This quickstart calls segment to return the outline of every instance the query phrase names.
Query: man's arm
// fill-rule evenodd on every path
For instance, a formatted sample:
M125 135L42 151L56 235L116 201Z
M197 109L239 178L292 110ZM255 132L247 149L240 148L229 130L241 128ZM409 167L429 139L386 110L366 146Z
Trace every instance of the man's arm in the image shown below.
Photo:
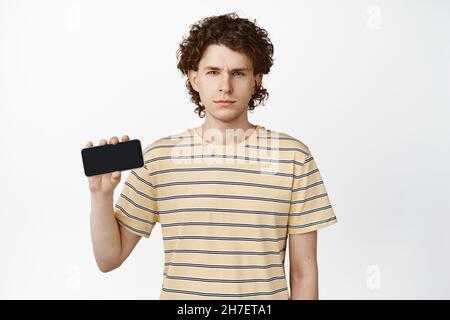
M318 279L317 252L317 231L310 232L299 234L290 234L289 239L290 276L291 295L290 300L318 300Z
M91 237L95 258L99 269L103 272L108 272L120 266L130 254L138 242L141 237L132 233L118 223L114 215L113 202L113 197L114 191L121 179L121 171L93 176L88 177L89 187L91 199ZM119 141L117 137L112 137L108 143L116 145ZM129 141L129 137L125 134L122 138L122 142ZM107 140L101 139L99 145L107 145ZM87 148L93 147L93 143L90 140L86 145Z
M101 196L91 195L91 236L95 259L99 268L103 272L109 272L119 267L127 258L131 253L139 241L141 237L132 233L117 222L113 212L113 196Z

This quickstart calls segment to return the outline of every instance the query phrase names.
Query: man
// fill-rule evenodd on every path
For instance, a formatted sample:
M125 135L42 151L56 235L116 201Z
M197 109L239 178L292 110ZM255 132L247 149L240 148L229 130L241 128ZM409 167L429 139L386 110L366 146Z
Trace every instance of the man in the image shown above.
M159 139L144 149L145 166L131 171L113 209L113 192L122 177L120 172L88 178L91 195L91 226L94 254L100 270L107 272L119 267L127 258L142 236L149 237L156 223L161 223L165 252L164 278L160 299L318 299L318 271L316 253L317 230L337 222L318 168L307 146L288 134L275 132L248 121L248 112L269 96L262 86L263 75L268 73L272 64L273 47L265 30L253 23L234 14L206 18L191 27L190 34L183 40L177 53L178 67L188 78L186 84L199 116L206 118L202 126ZM290 259L290 297L285 275L284 264L288 234ZM114 145L120 141L114 136L108 141ZM129 141L129 136L123 136L121 141ZM102 139L100 145L108 142Z

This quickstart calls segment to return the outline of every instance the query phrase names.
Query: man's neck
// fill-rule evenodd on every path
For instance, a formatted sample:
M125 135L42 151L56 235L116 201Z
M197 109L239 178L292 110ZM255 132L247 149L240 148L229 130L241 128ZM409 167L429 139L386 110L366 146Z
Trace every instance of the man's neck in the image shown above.
M215 143L217 138L217 144L226 144L231 142L230 139L234 139L234 143L239 143L254 132L256 125L251 124L247 119L241 120L243 121L227 122L218 121L215 119L211 120L206 118L201 127L197 128L197 132L206 140L211 143ZM218 138L217 134L221 135ZM229 136L231 132L232 136Z

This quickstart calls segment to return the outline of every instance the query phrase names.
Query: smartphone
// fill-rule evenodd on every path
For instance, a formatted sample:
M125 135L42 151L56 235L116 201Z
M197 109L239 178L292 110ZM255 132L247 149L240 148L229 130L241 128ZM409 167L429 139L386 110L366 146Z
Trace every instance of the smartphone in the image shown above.
M135 139L115 144L109 144L82 149L81 152L85 175L89 177L92 176L99 175L116 171L122 171L137 168L144 166L143 155L140 140Z

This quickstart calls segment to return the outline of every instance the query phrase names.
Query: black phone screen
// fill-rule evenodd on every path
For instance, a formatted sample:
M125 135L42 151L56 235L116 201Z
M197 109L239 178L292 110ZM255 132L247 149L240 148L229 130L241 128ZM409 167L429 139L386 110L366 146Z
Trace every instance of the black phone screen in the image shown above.
M135 139L115 144L109 144L82 149L82 158L84 170L86 176L93 176L118 171L122 171L142 167L144 164L140 140Z

